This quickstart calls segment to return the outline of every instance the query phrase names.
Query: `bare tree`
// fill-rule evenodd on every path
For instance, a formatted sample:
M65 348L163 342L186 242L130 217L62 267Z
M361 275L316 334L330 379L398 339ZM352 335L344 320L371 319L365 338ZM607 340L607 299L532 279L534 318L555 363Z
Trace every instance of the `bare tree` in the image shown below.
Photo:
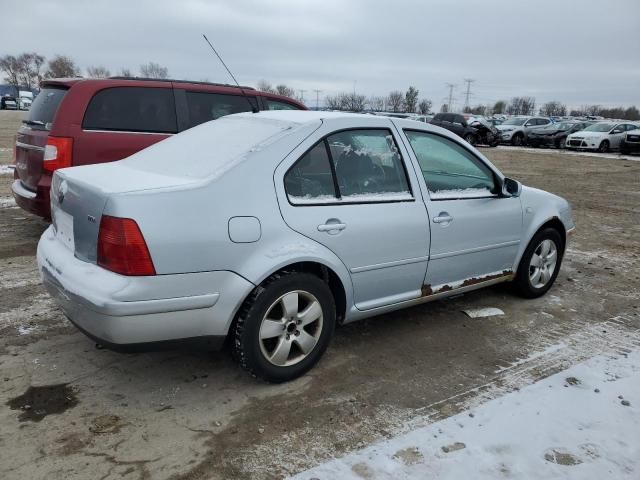
M141 76L147 78L164 79L168 78L169 74L167 68L158 64L154 62L150 62L140 66L140 70Z
M636 106L631 106L626 109L623 118L627 120L640 120L640 112Z
M388 96L386 101L388 109L389 109L393 112L401 112L404 102L404 94L400 91L396 90L391 92Z
M354 93L346 93L342 95L343 101L344 110L355 112L362 112L366 105L366 96Z
M407 91L405 95L404 102L404 111L408 113L412 113L416 112L419 92L414 86L410 86Z
M341 95L329 95L325 97L325 104L328 109L333 110L341 110L342 108L342 100Z
M602 107L599 105L585 105L581 107L581 111L582 110L584 115L595 116L600 116L601 114Z
M128 68L124 67L122 68L121 68L118 75L124 77L134 77L131 70Z
M71 58L63 55L56 55L53 59L48 61L48 68L45 74L45 78L69 78L78 77L80 74L80 70Z
M530 115L534 114L536 102L534 97L513 97L509 103L506 109L506 113L513 115Z
M551 101L544 104L540 109L540 114L546 116L563 116L567 114L567 109L565 105L558 101Z
M382 97L376 96L372 96L368 98L367 102L369 106L370 109L374 111L383 111L384 109L385 103L385 99Z
M496 101L492 109L492 113L495 114L502 114L505 112L506 108L506 101L502 100Z
M273 87L271 83L265 80L260 80L257 85L257 89L264 92L271 93L276 93L276 91Z
M432 107L432 101L428 99L422 99L418 105L418 109L419 113L424 115L429 114Z
M110 76L110 72L106 67L99 65L97 66L91 66L87 67L87 76L90 78L107 78Z
M16 90L16 97L19 93L20 78L19 80L20 70L20 64L15 56L11 55L6 55L0 59L0 69L4 72L5 76L4 78L7 83L13 86Z
M448 104L442 104L442 105L440 109L440 113L447 113L448 111Z
M284 84L278 84L275 88L275 93L292 98L295 97L295 90L292 88Z
M30 90L38 85L42 79L41 68L45 61L45 57L34 52L21 54L17 59L20 68L19 77L20 84Z
M488 107L484 105L477 105L477 106L467 109L470 111L467 113L470 113L474 115L478 115L482 116L486 115Z

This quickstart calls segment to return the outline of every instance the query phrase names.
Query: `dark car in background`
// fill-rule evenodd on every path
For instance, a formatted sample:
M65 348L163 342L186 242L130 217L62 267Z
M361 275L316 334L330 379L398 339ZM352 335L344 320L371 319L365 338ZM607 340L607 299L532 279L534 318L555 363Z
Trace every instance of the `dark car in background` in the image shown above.
M640 153L640 128L636 129L627 131L625 136L622 140L620 146L620 153L625 154Z
M41 91L34 101L27 118L17 132L15 148L15 166L12 192L17 204L29 212L50 219L49 195L52 175L57 168L108 162L122 159L172 135L208 121L230 114L249 111L290 109L294 110L307 109L302 103L290 98L258 91L252 88L200 82L119 77L106 79L55 79L43 81Z
M485 143L493 146L498 145L496 141L494 145L493 139L487 141L487 129L491 138L498 135L497 129L493 126L487 123L481 123L474 117L466 116L462 114L452 113L437 113L429 123L446 129L456 134L472 145L479 143Z
M539 129L530 132L527 139L527 144L533 147L542 147L542 146L559 148L561 149L565 148L567 136L573 133L580 131L589 126L593 122L587 121L580 122L570 121L561 121L558 123L553 123Z
M17 110L18 108L18 104L15 98L7 95L0 98L0 109L5 110Z

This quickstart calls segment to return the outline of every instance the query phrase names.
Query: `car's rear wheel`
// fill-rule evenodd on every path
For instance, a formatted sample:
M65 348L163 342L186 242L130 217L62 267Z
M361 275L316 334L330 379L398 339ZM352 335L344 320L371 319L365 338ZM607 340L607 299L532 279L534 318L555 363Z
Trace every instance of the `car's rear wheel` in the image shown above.
M469 133L465 135L464 140L468 143L473 146L476 144L476 139L475 135Z
M331 340L335 327L335 303L331 292L327 284L315 275L304 273L291 272L273 275L260 286L256 288L245 302L238 315L232 332L234 355L244 369L253 375L267 381L277 383L292 380L304 374L318 362Z
M600 144L598 148L598 151L602 153L606 153L609 151L610 147L610 145L608 140L603 140Z
M564 243L560 234L555 228L545 228L534 236L524 253L518 268L514 284L519 293L526 298L535 298L543 295L550 289L558 275L564 251Z
M512 138L511 142L513 146L521 146L523 143L524 138L522 134L518 133L512 137Z

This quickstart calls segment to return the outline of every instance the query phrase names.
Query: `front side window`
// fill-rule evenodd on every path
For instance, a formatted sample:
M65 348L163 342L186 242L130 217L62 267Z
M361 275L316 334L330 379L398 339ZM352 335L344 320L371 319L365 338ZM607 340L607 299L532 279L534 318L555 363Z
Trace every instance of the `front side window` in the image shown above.
M123 87L115 87L99 91L91 100L87 108L83 122L83 129L90 130L102 130L159 133L175 133L177 129L177 124L173 93L171 88Z
M217 119L224 116L236 113L251 111L256 102L255 97L239 95L233 95L203 92L186 91L186 96L190 126L192 127L208 121Z
M414 131L405 131L407 136L417 158L430 195L433 200L492 196L495 189L495 183L493 172L480 160L462 146L452 140L436 135L424 132Z
M297 161L285 175L284 182L287 195L291 204L355 203L385 201L404 201L413 200L406 173L399 151L390 131L385 129L364 129L343 131L330 135L318 143Z

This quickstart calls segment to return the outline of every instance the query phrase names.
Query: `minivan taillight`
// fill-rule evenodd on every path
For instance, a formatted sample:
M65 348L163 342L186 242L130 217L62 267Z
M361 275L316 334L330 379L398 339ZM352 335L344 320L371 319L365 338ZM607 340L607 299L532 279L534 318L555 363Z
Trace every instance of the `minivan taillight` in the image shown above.
M129 276L146 276L155 275L155 269L144 238L135 220L127 218L122 218L103 215L100 224L98 237L97 260L98 265L113 272Z
M72 164L72 151L73 139L68 137L60 137L48 136L44 152L43 166L44 170L52 172L60 168L70 167Z

